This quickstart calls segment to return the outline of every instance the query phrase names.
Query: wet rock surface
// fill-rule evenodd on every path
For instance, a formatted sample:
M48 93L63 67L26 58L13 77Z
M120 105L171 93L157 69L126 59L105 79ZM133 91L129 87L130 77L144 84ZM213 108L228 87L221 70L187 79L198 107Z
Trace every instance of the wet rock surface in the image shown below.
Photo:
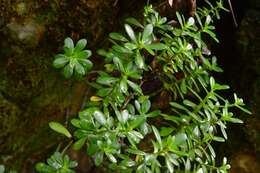
M260 163L260 111L259 107L260 103L260 49L260 18L259 1L251 1L241 3L241 1L237 2L243 4L244 6L235 7L237 3L233 2L235 13L239 22L238 28L235 28L231 16L225 17L218 27L221 45L217 51L219 55L219 59L224 69L225 76L220 76L224 83L229 83L232 87L244 100L250 110L252 111L252 115L249 115L237 113L237 116L244 121L244 125L232 125L229 129L229 138L228 142L220 147L220 153L225 153L231 161L231 173L258 173L260 169L259 167Z

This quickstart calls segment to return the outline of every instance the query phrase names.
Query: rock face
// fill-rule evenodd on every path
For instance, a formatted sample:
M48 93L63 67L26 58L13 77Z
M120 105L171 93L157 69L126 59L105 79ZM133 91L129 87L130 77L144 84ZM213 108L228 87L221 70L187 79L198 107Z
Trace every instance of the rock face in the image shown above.
M254 5L250 8L246 10L241 22L238 30L235 37L236 50L240 56L236 57L239 63L233 63L238 66L232 69L236 69L232 74L237 76L238 80L234 82L237 87L247 100L249 103L249 107L251 110L253 115L248 117L249 116L244 115L245 126L238 130L242 133L237 134L238 131L231 133L237 133L233 135L231 145L237 142L237 147L235 147L231 157L232 161L232 173L255 173L259 172L260 168L260 106L260 61L260 18L259 1L250 1ZM240 135L244 137L235 137L235 135Z
M19 172L32 172L33 166L37 161L44 159L46 153L51 149L56 146L57 136L48 127L48 122L53 120L63 122L65 121L65 115L75 116L80 109L88 89L84 82L76 81L71 86L71 82L63 79L59 72L54 70L51 65L54 54L59 52L62 47L64 38L70 36L75 40L82 38L88 38L88 47L92 48L97 45L102 46L104 36L113 30L119 10L114 4L114 0L81 0L77 1L57 0L53 1L45 0L37 0L33 1L29 0L1 0L0 5L0 108L0 164L4 163L7 167L11 166Z

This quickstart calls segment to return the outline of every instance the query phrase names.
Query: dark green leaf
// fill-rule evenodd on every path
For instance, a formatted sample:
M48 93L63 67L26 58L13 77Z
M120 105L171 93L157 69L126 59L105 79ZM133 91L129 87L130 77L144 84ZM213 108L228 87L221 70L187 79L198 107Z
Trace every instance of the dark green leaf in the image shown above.
M110 88L103 88L101 89L100 89L97 91L97 95L102 97L106 97L105 96L109 95L109 93L113 90Z
M56 68L61 68L65 66L69 61L69 60L66 56L62 54L59 54L54 57L56 58L53 62L53 66Z
M90 60L86 59L78 59L78 62L83 66L85 66L83 67L87 70L90 70L93 66L92 62Z
M126 48L130 50L132 50L137 49L137 45L132 43L128 43L130 42L124 44L125 48Z
M142 94L142 90L140 86L129 80L127 80L127 82L132 89L140 94Z
M230 118L227 120L233 123L243 123L243 121L237 118L231 118L233 117Z
M159 43L153 43L145 46L153 50L163 50L167 49L167 46L165 44Z
M73 49L74 48L74 44L72 39L68 37L64 40L64 46L70 49Z
M103 152L99 152L95 154L95 165L98 166L103 162L103 158L104 154Z
M80 139L73 144L72 148L75 150L80 150L85 143L86 139L87 138L82 138Z
M80 124L80 120L76 119L72 119L71 122L71 124L75 127L80 128L81 127Z
M130 129L134 129L141 126L146 120L147 119L143 116L140 116L135 119L129 122L129 127Z
M130 17L131 18L127 18L126 21L127 23L132 24L139 27L143 28L143 26L139 21L134 18Z
M144 41L149 37L150 37L153 32L153 25L151 24L149 24L145 26L142 36L143 41Z
M127 79L126 78L122 78L120 82L120 83L119 87L120 85L120 89L123 93L127 93L128 87L127 83Z
M135 60L135 64L139 67L137 68L143 69L144 67L144 60L142 56L141 56L139 52L137 54L136 52Z
M144 114L148 112L151 106L151 102L149 100L145 100L141 105L141 112L144 113Z
M117 161L115 157L111 154L110 153L106 153L106 155L111 162L113 163L117 163Z
M78 53L77 54L77 58L80 59L89 58L92 54L93 53L89 50L84 50Z
M109 34L110 38L112 38L112 39L125 42L128 41L127 38L125 38L122 34L115 32Z
M175 140L173 141L175 141L175 145L177 146L181 145L185 143L187 139L187 135L184 133L179 133L175 136Z
M131 77L131 78L138 79L142 79L142 75L135 71L133 71L127 74L127 75Z
M43 163L37 163L35 167L38 172L43 173L51 173L55 172L55 170L49 166Z
M97 78L97 83L105 85L110 85L116 82L117 80L118 82L118 79L114 77L105 76L101 76Z
M189 100L184 100L183 103L185 105L193 108L197 106L197 105Z
M159 132L155 126L152 126L152 129L156 138L162 148L162 142L161 137Z
M77 61L76 60L75 66L75 70L78 74L83 75L85 75L85 70L83 66Z
M49 125L51 129L55 131L68 137L69 138L71 138L72 137L70 133L64 126L57 122L50 122Z
M74 52L78 52L82 50L86 47L87 43L87 40L86 39L82 39L78 41L75 47Z
M5 171L5 166L4 165L0 165L0 173L4 173Z
M144 45L144 47L147 51L149 54L154 55L155 55L154 51L148 46L150 45Z
M68 63L63 70L63 75L64 73L65 78L70 78L73 74L73 69Z
M125 24L125 29L128 35L132 41L136 42L136 39L135 34L131 26L127 24Z
M102 125L106 124L106 120L105 116L102 112L97 110L97 111L94 112L93 115L97 122L98 122Z
M90 156L94 155L98 150L98 146L97 145L94 141L90 141L90 142L87 149L87 154Z
M215 136L213 138L214 141L221 142L225 142L225 139L221 137Z
M167 127L162 127L160 131L160 135L164 137L165 136L167 136L171 134L174 130L173 128Z
M187 93L187 89L186 82L185 80L182 80L180 88L183 94L186 94Z
M134 53L132 51L124 47L118 45L114 45L113 44L112 49L120 53L124 53L129 54Z

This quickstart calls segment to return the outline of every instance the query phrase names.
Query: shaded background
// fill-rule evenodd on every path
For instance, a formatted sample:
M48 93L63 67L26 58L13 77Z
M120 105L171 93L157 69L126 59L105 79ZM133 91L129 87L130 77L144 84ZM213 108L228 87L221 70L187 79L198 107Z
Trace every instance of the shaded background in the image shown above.
M123 19L128 16L141 17L146 0L0 0L0 162L22 172L33 172L33 165L38 161L43 160L54 150L58 143L56 134L49 129L48 122L54 120L64 122L66 115L75 116L82 107L91 92L87 85L83 81L71 82L63 79L62 75L51 67L54 55L62 50L64 37L70 36L75 40L82 38L88 38L88 47L95 52L98 48L107 47L107 38L108 32L123 30ZM229 141L225 144L218 144L216 148L221 156L227 155L232 165L231 173L258 173L260 169L260 84L260 0L233 0L232 3L239 26L235 28L231 13L223 13L220 21L216 22L218 36L221 44L213 45L214 54L216 54L221 65L225 72L217 75L218 79L224 83L228 84L242 97L253 112L252 116L239 114L238 116L245 121L244 125L229 126ZM70 153L73 158L80 160L80 166L78 172L102 172L102 170L97 170L83 152L78 154ZM162 14L171 18L174 14L174 10L167 5L166 0L152 0L152 2ZM190 10L186 4L187 0L176 0L180 9L185 12ZM94 54L93 60L98 68L102 65L102 59ZM225 7L229 8L227 0L224 0ZM197 0L200 6L201 1Z

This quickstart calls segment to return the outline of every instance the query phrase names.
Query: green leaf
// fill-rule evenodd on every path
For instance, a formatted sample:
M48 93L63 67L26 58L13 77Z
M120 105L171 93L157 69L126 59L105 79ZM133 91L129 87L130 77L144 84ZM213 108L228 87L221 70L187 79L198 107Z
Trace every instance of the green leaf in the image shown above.
M122 34L115 32L113 32L109 34L110 38L112 38L112 39L125 42L128 41L127 38L125 38Z
M135 58L135 64L139 67L137 68L143 69L144 67L144 60L142 56L141 56L139 52L137 52Z
M117 161L115 157L111 154L110 153L106 153L106 155L111 162L113 163L117 163Z
M55 170L49 166L43 163L37 163L35 167L38 172L43 173L51 173L55 172Z
M172 163L167 159L166 160L166 164L168 169L170 173L174 173L174 167Z
M103 152L99 152L95 154L95 165L98 166L103 162L103 158L104 154Z
M138 73L140 72L134 71L127 73L128 76L135 79L142 79L142 75L140 74Z
M134 50L137 49L137 45L129 42L128 42L124 44L125 47L130 50Z
M132 41L136 42L136 39L135 34L131 26L127 24L125 24L125 29L128 35Z
M97 83L105 85L110 85L116 82L117 80L118 82L118 79L114 77L105 76L101 76L97 78Z
M127 80L127 82L132 89L140 94L142 94L142 90L140 86L129 80Z
M65 55L69 57L73 55L73 50L74 52L73 48L69 49L68 47L64 47L64 49Z
M64 46L70 49L73 49L74 48L74 44L72 39L68 37L64 40Z
M154 51L148 46L150 45L144 45L145 51L146 49L148 53L152 55L155 55Z
M123 110L121 113L121 121L123 124L127 122L130 116L127 110Z
M5 166L4 165L0 165L0 173L4 173L5 171Z
M81 122L81 121L77 119L73 119L72 118L71 123L74 127L81 128L81 124L80 126Z
M112 49L119 53L132 54L133 52L131 50L119 45L114 45L113 44Z
M107 121L106 120L105 116L102 112L97 110L98 111L96 111L93 113L94 117L96 120L98 122L102 125L106 124Z
M182 80L180 87L181 90L183 94L186 94L187 93L187 89L186 82L185 80Z
M78 166L78 163L75 161L70 161L69 166L69 168L74 168Z
M161 43L153 43L145 46L153 50L163 50L167 49L167 46L165 44Z
M214 136L213 139L214 141L221 142L225 142L225 139L222 137Z
M97 141L90 141L89 145L88 143L87 152L88 156L93 156L99 149L96 143L95 142Z
M99 89L97 92L97 95L103 97L108 96L106 95L110 95L109 94L112 90L112 88L101 88L103 89Z
M243 121L237 118L231 118L233 117L229 118L228 117L228 121L232 122L233 123L241 123L242 125Z
M69 138L73 137L72 136L68 130L61 124L57 122L50 122L49 125L51 129L55 131L68 137Z
M73 69L68 63L63 70L63 75L64 73L65 78L70 78L73 74Z
M56 68L61 68L65 66L69 61L69 60L66 56L62 54L59 54L54 57L56 58L53 62L53 66Z
M244 112L251 115L252 113L248 110L247 109L242 107L243 106L236 105L236 107L240 109Z
M80 150L85 143L86 142L86 138L82 138L80 139L73 144L72 148L75 150Z
M83 67L87 70L90 70L93 66L92 62L90 60L86 59L78 59L78 62L83 66L85 66Z
M162 147L162 142L161 137L159 132L155 126L152 126L152 129L157 141L158 141L161 147Z
M160 131L160 135L164 137L165 136L167 136L171 134L174 130L173 128L169 127L162 127Z
M184 106L175 102L170 102L170 105L176 108L186 111L188 111Z
M144 101L141 106L141 112L145 114L146 113L148 112L151 107L151 103L148 99Z
M123 160L120 164L121 166L128 167L132 167L136 165L136 162L128 159L126 160L127 159Z
M82 51L77 54L77 58L79 59L83 59L88 58L92 55L92 52L89 50L84 50Z
M213 88L215 90L225 90L230 88L228 87L230 86L226 85L215 84Z
M118 59L120 58L115 57L114 56L113 61L119 71L120 69L121 72L125 72L125 69L123 65L122 60Z
M82 39L78 41L75 47L74 52L79 52L85 48L87 44L87 40L86 39Z
M119 85L120 86L120 90L124 93L127 93L128 87L127 83L127 79L126 78L122 78Z
M76 60L75 66L75 70L78 74L83 75L85 75L85 70L83 66L77 61Z
M183 22L181 16L177 11L176 14L178 21L180 24L183 29Z
M139 27L143 28L143 25L136 19L132 17L128 18L126 20L127 23L132 24Z
M178 133L175 137L174 139L175 143L176 147L177 146L181 145L185 143L187 139L187 135L184 133Z
M151 24L147 24L149 25L146 25L143 31L142 38L143 42L144 41L149 37L150 37L153 32L153 25Z
M142 138L143 140L143 135L139 132L135 131L131 131L127 133L127 136L130 142L133 141L136 143L139 143Z
M127 151L128 153L138 155L144 156L146 153L140 150L131 148L128 148Z
M184 99L183 104L190 107L195 108L197 105L189 100L185 100Z
M141 126L146 120L147 119L143 116L139 116L133 120L129 122L129 129L134 129Z

